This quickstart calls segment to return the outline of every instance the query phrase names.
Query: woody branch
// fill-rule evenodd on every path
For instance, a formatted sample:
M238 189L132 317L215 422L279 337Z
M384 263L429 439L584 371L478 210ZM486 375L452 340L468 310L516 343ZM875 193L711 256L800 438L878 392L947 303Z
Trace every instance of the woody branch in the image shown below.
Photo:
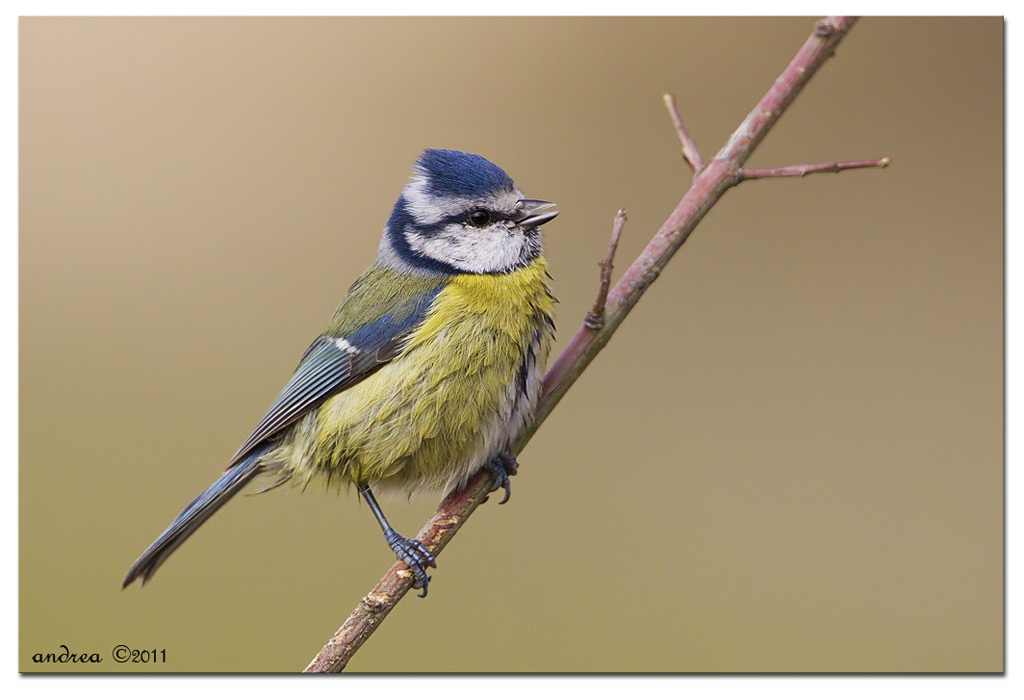
M813 32L765 96L747 116L713 160L703 165L695 145L678 118L673 99L664 99L681 142L684 158L695 171L691 187L647 245L607 295L615 244L624 216L617 217L609 252L602 266L601 286L594 309L547 372L533 424L520 435L510 451L518 454L564 395L608 340L688 236L724 193L745 179L796 176L818 172L834 172L855 167L884 167L888 160L755 170L743 170L742 166L800 91L830 56L856 20L849 17L829 17L817 22ZM339 672L410 588L413 578L407 565L397 561L365 597L304 670L308 672ZM492 488L492 478L488 470L480 470L461 488L447 495L417 536L436 555L443 549Z

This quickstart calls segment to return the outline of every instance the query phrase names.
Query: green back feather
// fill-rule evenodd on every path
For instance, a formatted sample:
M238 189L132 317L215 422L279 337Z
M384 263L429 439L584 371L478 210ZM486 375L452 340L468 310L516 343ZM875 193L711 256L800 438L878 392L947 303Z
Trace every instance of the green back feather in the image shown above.
M349 337L361 328L388 315L395 319L404 318L413 315L423 297L431 294L449 279L447 275L398 272L390 268L375 265L362 274L351 287L345 300L336 311L324 334L334 337Z

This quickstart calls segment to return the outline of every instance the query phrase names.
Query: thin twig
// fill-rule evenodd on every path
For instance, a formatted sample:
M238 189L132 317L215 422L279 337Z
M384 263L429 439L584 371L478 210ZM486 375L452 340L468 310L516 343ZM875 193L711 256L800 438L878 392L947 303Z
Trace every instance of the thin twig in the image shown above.
M614 257L623 226L627 218L625 209L620 208L615 216L611 238L605 258L599 263L601 270L599 289L593 308L585 317L584 326L592 330L599 330L604 324L605 305L610 284L613 267Z
M683 124L678 112L674 96L670 94L664 94L663 99L681 143L681 151L684 161L689 165L696 175L704 168L704 164L694 141Z
M608 294L606 302L605 324L598 330L582 326L547 372L533 423L518 436L510 452L518 454L571 386L607 342L629 312L704 216L723 194L736 184L735 175L788 106L835 49L855 21L851 17L830 17L817 23L813 32L781 75L730 138L719 154L696 175L690 188L662 226ZM411 586L411 576L405 563L396 562L378 584L360 603L338 631L305 670L317 672L339 672ZM434 554L438 554L491 489L493 480L487 470L481 470L463 487L447 496L419 534L419 538Z
M807 164L772 168L750 169L737 169L734 176L736 184L748 180L770 178L795 177L803 177L810 174L823 173L838 173L845 170L869 168L884 168L891 164L891 160L888 156L879 159L838 163L834 161L829 163L811 165Z

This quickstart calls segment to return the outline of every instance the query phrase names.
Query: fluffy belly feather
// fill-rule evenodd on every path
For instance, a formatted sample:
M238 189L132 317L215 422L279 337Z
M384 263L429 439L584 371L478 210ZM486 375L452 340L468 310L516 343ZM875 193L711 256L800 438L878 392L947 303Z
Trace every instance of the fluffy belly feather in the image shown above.
M436 298L427 318L396 359L360 383L328 400L296 425L277 456L286 475L305 483L316 476L392 489L440 488L462 482L506 447L531 417L539 395L542 373L551 346L553 301L544 281L543 259L531 266L502 276L466 275L455 277Z

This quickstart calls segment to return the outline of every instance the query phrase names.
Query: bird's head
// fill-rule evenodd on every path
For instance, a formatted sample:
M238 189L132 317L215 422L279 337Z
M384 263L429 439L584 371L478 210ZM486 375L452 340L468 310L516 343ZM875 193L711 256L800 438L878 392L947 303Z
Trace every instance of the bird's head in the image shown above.
M539 227L560 213L549 209L555 205L549 202L525 198L512 180L502 169L480 156L460 151L431 149L422 154L415 165L413 177L396 202L381 244L378 262L387 265L451 274L475 273L479 274L508 272L529 263L542 252Z

